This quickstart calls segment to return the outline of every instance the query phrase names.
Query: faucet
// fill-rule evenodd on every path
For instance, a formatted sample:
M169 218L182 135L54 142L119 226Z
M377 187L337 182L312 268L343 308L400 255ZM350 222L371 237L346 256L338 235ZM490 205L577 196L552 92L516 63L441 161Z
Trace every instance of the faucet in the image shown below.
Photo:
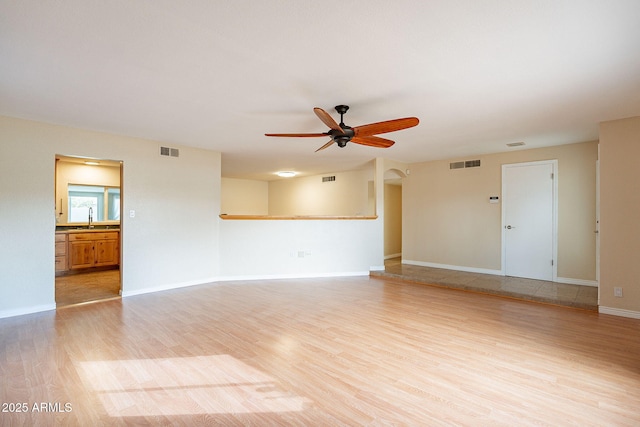
M93 228L92 224L93 220L92 213L93 215L93 211L92 207L89 207L88 216L88 227L89 229Z

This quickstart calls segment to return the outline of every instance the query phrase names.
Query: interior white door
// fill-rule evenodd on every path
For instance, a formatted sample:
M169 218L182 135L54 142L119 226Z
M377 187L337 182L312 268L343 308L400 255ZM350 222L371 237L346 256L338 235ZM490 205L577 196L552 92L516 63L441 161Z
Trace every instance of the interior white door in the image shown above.
M553 281L554 234L554 177L555 164L553 161L503 165L503 237L504 247L503 258L505 275L511 276Z

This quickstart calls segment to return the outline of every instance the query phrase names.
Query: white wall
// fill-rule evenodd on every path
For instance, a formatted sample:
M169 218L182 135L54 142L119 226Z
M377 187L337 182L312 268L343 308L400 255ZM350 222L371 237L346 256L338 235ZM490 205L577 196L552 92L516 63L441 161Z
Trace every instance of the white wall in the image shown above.
M220 244L224 249L221 253L221 275L224 280L239 279L256 279L274 277L311 277L365 274L383 264L379 220L227 220L220 221Z
M218 216L220 209L220 153L183 147L178 158L159 156L159 142L124 137L5 117L0 117L0 237L0 317L8 316L54 308L54 233L55 229L54 168L56 154L91 157L124 161L124 175L123 186L124 213L122 222L123 294L127 295L210 281L219 275ZM135 218L129 218L129 210L136 210Z

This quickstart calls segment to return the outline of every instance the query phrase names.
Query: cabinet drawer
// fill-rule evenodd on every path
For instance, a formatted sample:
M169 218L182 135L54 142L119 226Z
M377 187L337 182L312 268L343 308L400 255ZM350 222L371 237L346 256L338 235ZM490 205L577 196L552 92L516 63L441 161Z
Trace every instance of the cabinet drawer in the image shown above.
M65 241L61 241L63 242L56 242L55 245L55 256L57 257L66 255L67 247L67 245Z
M66 271L67 269L67 260L65 256L56 256L55 259L55 271Z
M118 239L118 232L94 232L90 233L69 233L69 241L86 241L93 240L91 241L102 240L107 240Z
M56 233L55 236L55 241L56 243L61 242L66 242L66 233Z

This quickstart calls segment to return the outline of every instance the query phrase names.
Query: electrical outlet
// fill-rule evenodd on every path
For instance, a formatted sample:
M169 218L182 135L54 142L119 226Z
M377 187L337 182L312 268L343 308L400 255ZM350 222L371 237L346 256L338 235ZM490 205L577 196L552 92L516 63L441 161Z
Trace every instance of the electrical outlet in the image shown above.
M614 297L623 297L623 288L621 287L614 287Z

